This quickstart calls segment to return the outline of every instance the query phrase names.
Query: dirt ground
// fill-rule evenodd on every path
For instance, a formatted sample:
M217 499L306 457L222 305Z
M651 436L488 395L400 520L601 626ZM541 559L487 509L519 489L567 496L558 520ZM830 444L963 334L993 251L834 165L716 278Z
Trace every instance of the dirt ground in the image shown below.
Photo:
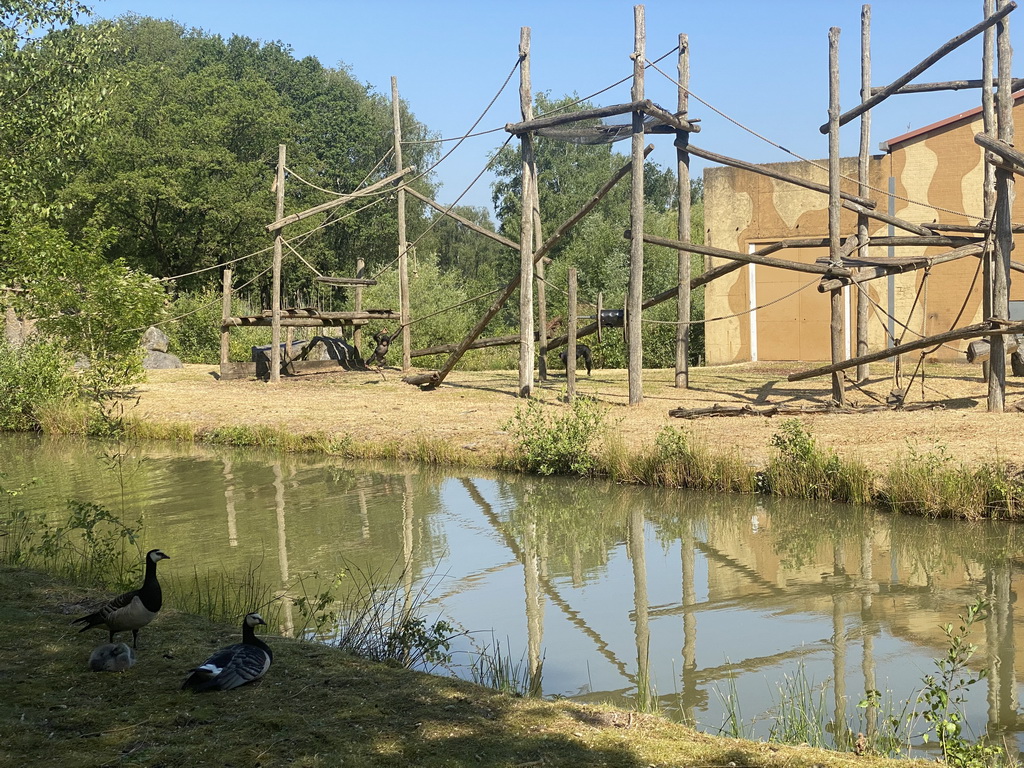
M403 382L401 371L324 373L284 379L277 386L254 380L218 380L216 367L189 365L182 369L149 371L147 381L139 387L140 401L133 414L147 420L188 423L198 429L236 425L284 427L299 433L321 432L362 441L413 442L420 437L443 439L464 452L490 452L508 443L502 426L524 402L515 396L519 379L516 371L453 372L438 389L424 391ZM1024 400L1024 380L1008 377L1005 413L987 412L987 386L977 365L928 364L910 385L906 403L927 403L936 407L924 410L800 415L800 419L819 444L835 449L841 456L862 459L879 471L897 456L942 449L968 465L998 459L1017 462L1024 451L1024 415L1010 407ZM752 364L692 369L689 390L672 387L672 370L645 370L643 403L629 407L626 371L595 369L591 378L580 372L577 391L607 405L607 422L630 449L651 443L663 426L681 427L717 450L736 449L751 465L761 465L770 453L770 439L786 416L708 417L690 420L668 416L671 409L747 404L759 409L769 405L812 406L829 402L832 386L828 376L791 383L786 375L814 367L806 364ZM894 386L891 365L874 364L866 384L848 389L848 404L861 407L883 404ZM536 398L555 403L565 390L565 372L559 371L534 389ZM912 367L903 373L902 386L909 384Z

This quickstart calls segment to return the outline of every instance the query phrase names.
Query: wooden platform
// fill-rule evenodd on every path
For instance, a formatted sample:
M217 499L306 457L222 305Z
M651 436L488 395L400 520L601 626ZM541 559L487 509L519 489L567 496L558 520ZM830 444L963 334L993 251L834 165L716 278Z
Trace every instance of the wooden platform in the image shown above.
M326 312L310 308L281 309L281 327L328 327L364 325L371 320L400 322L400 315L389 309L369 309L360 311ZM272 325L272 310L264 310L260 315L252 316L229 317L222 319L222 328L237 327L268 327Z

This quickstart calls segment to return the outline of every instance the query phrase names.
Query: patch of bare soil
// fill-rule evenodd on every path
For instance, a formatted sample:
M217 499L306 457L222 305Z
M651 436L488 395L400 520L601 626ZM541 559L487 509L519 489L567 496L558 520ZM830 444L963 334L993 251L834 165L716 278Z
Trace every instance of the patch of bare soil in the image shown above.
M297 433L322 433L364 441L410 443L422 438L443 440L461 451L493 453L507 445L509 437L501 428L524 402L516 396L519 381L515 371L453 372L437 390L421 390L402 381L401 371L324 373L284 379L275 385L253 380L217 380L217 367L189 365L182 369L149 371L134 415L157 422L184 422L199 430L240 425L286 428ZM929 364L912 380L905 372L901 384L909 388L905 402L935 406L924 410L802 414L798 416L818 443L848 458L861 458L879 471L901 454L942 450L969 465L998 460L1018 462L1024 445L1021 433L1024 415L1009 408L1024 398L1024 380L1008 378L1005 413L987 412L987 388L979 367L962 364ZM789 383L788 374L813 367L799 364L746 364L692 369L689 389L674 388L672 370L649 370L644 372L644 401L629 407L626 371L598 369L577 379L577 391L607 405L607 422L630 449L653 443L660 429L670 426L686 430L717 451L735 450L752 465L764 464L770 452L770 440L785 417L742 416L683 419L668 416L671 409L707 408L715 405L784 406L818 406L831 401L829 376ZM868 382L848 388L848 404L859 407L883 405L895 385L891 366L874 365ZM556 404L564 392L565 376L561 370L536 386L535 398Z

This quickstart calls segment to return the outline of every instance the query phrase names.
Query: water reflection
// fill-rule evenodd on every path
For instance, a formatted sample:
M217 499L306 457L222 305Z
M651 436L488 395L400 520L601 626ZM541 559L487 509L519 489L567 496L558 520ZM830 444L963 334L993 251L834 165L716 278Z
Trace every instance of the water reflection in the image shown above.
M966 524L891 517L860 508L630 488L603 483L440 471L430 468L348 464L330 459L168 444L148 445L129 462L123 486L104 464L101 444L2 435L0 463L9 486L37 476L40 481L14 502L58 517L66 498L94 501L144 519L146 544L172 552L178 573L239 572L261 561L261 575L283 591L308 574L334 574L347 563L379 572L399 563L405 599L411 602L424 579L435 578L428 606L470 633L453 649L461 660L493 638L524 658L531 673L543 670L544 693L631 706L646 700L670 715L715 731L726 718L720 694L733 684L747 720L770 708L777 683L803 666L812 682L830 682L830 709L841 721L868 689L890 690L898 698L911 697L946 646L941 627L982 594L993 607L971 640L982 646L977 660L991 667L991 676L972 693L969 713L975 733L1018 734L1019 726L1015 603L1023 528L999 523ZM862 710L860 727L870 735L878 726L879 712Z

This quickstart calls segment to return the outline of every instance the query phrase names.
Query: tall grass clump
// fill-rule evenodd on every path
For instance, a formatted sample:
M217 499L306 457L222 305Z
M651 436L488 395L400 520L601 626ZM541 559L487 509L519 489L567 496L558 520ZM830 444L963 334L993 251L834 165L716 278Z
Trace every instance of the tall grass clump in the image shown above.
M93 503L73 500L68 502L68 517L61 523L52 523L39 516L32 516L8 499L0 524L0 558L7 565L36 569L56 575L73 583L98 586L121 591L136 583L143 556L140 541L142 519L129 522L105 507Z
M631 480L645 484L698 490L746 493L754 489L754 473L737 453L713 453L706 444L685 430L672 427L665 427L656 435L654 447L642 451L627 462L632 474ZM626 479L624 474L614 479Z
M853 503L865 503L871 500L871 472L861 461L842 461L834 451L821 448L798 419L789 419L782 422L780 431L771 437L771 445L776 449L759 479L759 490L772 495Z
M970 468L954 460L945 447L941 446L935 450L921 453L911 447L907 453L889 467L882 478L880 501L893 511L935 517L953 517L971 519L979 519L987 517L1013 519L1024 515L1024 484L1020 475L1007 465L997 464Z
M592 398L577 397L567 406L548 405L536 400L529 400L525 407L518 407L510 420L502 426L514 438L513 455L510 461L512 468L543 475L561 474L587 476L593 473L597 465L594 443L604 430L604 414Z
M234 624L251 611L258 610L271 627L281 629L280 603L273 587L261 578L262 562L250 564L232 573L222 569L202 574L195 568L190 576L183 576L171 569L161 578L166 590L174 596L173 603L176 608L187 613L203 616L215 622Z
M403 667L431 671L450 663L450 641L458 634L450 623L442 619L428 620L422 615L425 602L430 598L430 579L414 584L405 571L396 574L394 569L363 568L356 566L347 566L334 584L342 593L335 601L333 589L315 596L315 603L306 602L307 610L325 615L325 620L314 621L318 634L317 638L366 659L397 664ZM337 610L324 614L334 604Z
M474 683L508 694L521 697L541 697L542 691L543 657L534 670L525 654L516 660L510 650L492 636L492 643L480 650L469 668L470 678Z

